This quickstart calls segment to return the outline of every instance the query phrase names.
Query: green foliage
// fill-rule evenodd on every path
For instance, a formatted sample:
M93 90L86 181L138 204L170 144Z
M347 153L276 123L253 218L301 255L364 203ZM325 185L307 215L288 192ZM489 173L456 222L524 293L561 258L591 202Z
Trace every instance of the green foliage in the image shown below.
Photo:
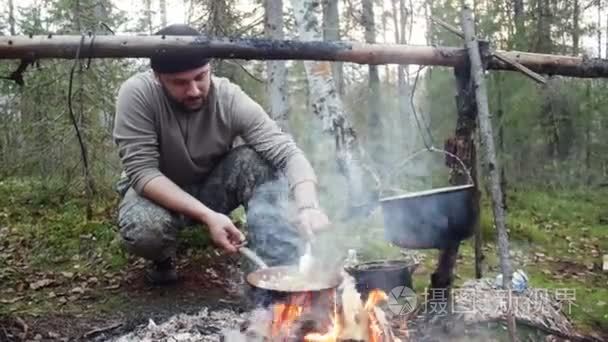
M111 198L96 200L93 219L86 220L84 206L85 200L81 194L65 188L58 181L35 179L8 179L0 182L0 201L2 225L18 233L14 235L23 238L23 253L28 255L33 264L44 269L50 266L82 260L91 265L98 262L114 267L121 267L126 260L118 241L114 221L115 199Z
M499 154L508 182L533 184L537 186L556 187L587 186L605 181L607 160L605 152L608 146L605 139L599 139L606 124L606 118L600 110L606 106L604 93L608 83L604 80L577 79L547 76L550 81L545 85L539 85L519 73L492 72L487 74L488 94L490 111L495 120L496 137ZM508 49L560 54L583 53L588 54L592 47L581 46L582 38L590 35L597 23L582 15L581 3L576 1L551 2L543 0L524 1L523 32L516 34L515 20L511 14L513 1L476 2L474 8L478 36L489 41L491 48ZM430 113L433 131L438 138L451 135L452 128L445 126L454 122L455 105L452 97L445 94L455 94L453 75L447 70L434 68L426 73L424 80L425 96L419 102L426 101L425 111ZM429 10L432 15L458 27L459 23L458 10L461 2L446 0L432 2ZM431 42L438 45L456 46L463 45L459 38L437 25L432 25ZM575 38L579 40L579 46L572 46Z

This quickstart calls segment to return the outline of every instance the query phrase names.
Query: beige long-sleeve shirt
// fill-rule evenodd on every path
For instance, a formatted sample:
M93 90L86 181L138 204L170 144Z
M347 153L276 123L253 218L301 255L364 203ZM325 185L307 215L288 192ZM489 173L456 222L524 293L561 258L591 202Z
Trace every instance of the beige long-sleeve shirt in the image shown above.
M260 105L255 102L236 85L224 78L212 76L208 100L199 112L184 112L175 107L169 100L151 71L135 74L121 86L117 97L114 136L123 168L133 188L140 194L147 182L160 175L164 175L180 186L199 183L205 179L223 156L230 151L236 138L240 137L276 168L285 172L291 185L307 180L316 181L316 176L310 164L290 136L282 132L278 126L267 114Z

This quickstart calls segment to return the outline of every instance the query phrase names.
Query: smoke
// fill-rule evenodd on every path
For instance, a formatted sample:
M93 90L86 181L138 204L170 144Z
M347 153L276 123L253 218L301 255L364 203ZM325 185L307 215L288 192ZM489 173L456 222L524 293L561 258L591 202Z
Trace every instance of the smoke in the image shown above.
M316 171L319 179L321 203L332 221L332 225L329 231L319 234L316 244L316 253L322 258L335 261L346 256L348 249L357 249L359 253L380 255L369 250L375 248L386 253L385 258L397 255L398 251L390 246L390 240L385 237L385 219L379 200L384 197L404 194L415 191L427 190L435 186L447 185L448 173L442 163L444 156L434 153L421 153L407 162L403 162L416 151L423 147L421 143L412 152L393 142L399 139L391 139L391 135L385 135L386 139L385 156L380 159L388 161L384 164L375 164L366 153L359 164L364 166L359 178L351 179L360 182L358 188L371 190L371 193L360 193L358 197L351 197L354 193L337 165L335 157L335 143L332 138L314 127L306 131L306 138L300 140L316 142L313 149L306 150L307 145L302 146ZM437 208L426 208L426 212L437 212ZM438 172L429 172L436 168ZM386 113L390 116L398 114ZM429 239L423 236L423 240Z
M296 264L303 247L303 240L295 224L295 216L292 202L289 198L289 191L286 177L279 177L278 179L264 183L255 189L248 203L247 218L247 238L253 250L270 266L290 264Z
M321 204L332 222L328 230L318 234L313 246L313 254L323 261L321 267L334 270L346 256L349 249L356 249L360 255L379 258L401 257L401 251L390 243L399 240L393 236L402 230L408 232L399 226L392 225L392 222L407 222L412 223L421 219L408 220L394 215L387 216L380 203L382 198L441 187L448 185L449 172L444 163L444 154L427 152L415 153L426 148L422 138L422 132L413 115L415 102L410 100L411 88L404 94L395 86L383 86L381 100L383 126L384 130L376 139L367 134L367 82L350 84L342 100L363 152L360 159L353 159L348 168L337 163L336 141L334 136L323 130L325 124L312 115L312 109L300 92L290 94L292 99L290 125L296 128L293 138L312 164L319 178L319 192ZM262 226L271 233L257 239L262 249L275 249L282 238L272 236L292 236L283 234L289 229L293 230L293 225L283 223L293 221L296 216L293 203L288 199L283 209L287 216L280 219L274 212L277 206L266 201L252 206L248 215L249 225ZM414 213L427 217L433 217L435 221L411 230L417 236L407 236L410 241L405 245L418 244L415 240L427 241L435 238L433 231L422 228L429 226L445 226L446 215L437 215L445 209L432 204ZM294 251L302 253L301 238L298 247L281 251L289 256L282 259L293 261L291 257ZM374 144L382 146L379 150L382 155L370 155L369 146ZM416 113L425 129L430 118L423 118L422 110L418 108ZM417 97L424 97L423 84L421 79L417 84ZM346 175L349 179L345 177L344 170L353 171Z

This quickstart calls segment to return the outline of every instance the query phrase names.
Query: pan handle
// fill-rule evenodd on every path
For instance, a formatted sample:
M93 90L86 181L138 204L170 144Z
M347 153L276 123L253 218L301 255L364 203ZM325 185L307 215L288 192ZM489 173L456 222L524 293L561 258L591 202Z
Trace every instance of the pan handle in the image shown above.
M246 257L255 264L258 268L263 269L268 268L267 264L254 252L250 249L246 247L241 247L238 249L240 253Z

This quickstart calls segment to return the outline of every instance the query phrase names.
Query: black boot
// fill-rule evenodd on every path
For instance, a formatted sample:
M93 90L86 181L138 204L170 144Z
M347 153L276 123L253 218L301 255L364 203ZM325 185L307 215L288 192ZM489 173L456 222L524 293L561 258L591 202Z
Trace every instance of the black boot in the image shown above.
M148 270L146 275L146 279L150 284L155 285L166 285L171 284L176 282L178 278L175 264L172 258L168 258L162 261L153 261L152 265Z

